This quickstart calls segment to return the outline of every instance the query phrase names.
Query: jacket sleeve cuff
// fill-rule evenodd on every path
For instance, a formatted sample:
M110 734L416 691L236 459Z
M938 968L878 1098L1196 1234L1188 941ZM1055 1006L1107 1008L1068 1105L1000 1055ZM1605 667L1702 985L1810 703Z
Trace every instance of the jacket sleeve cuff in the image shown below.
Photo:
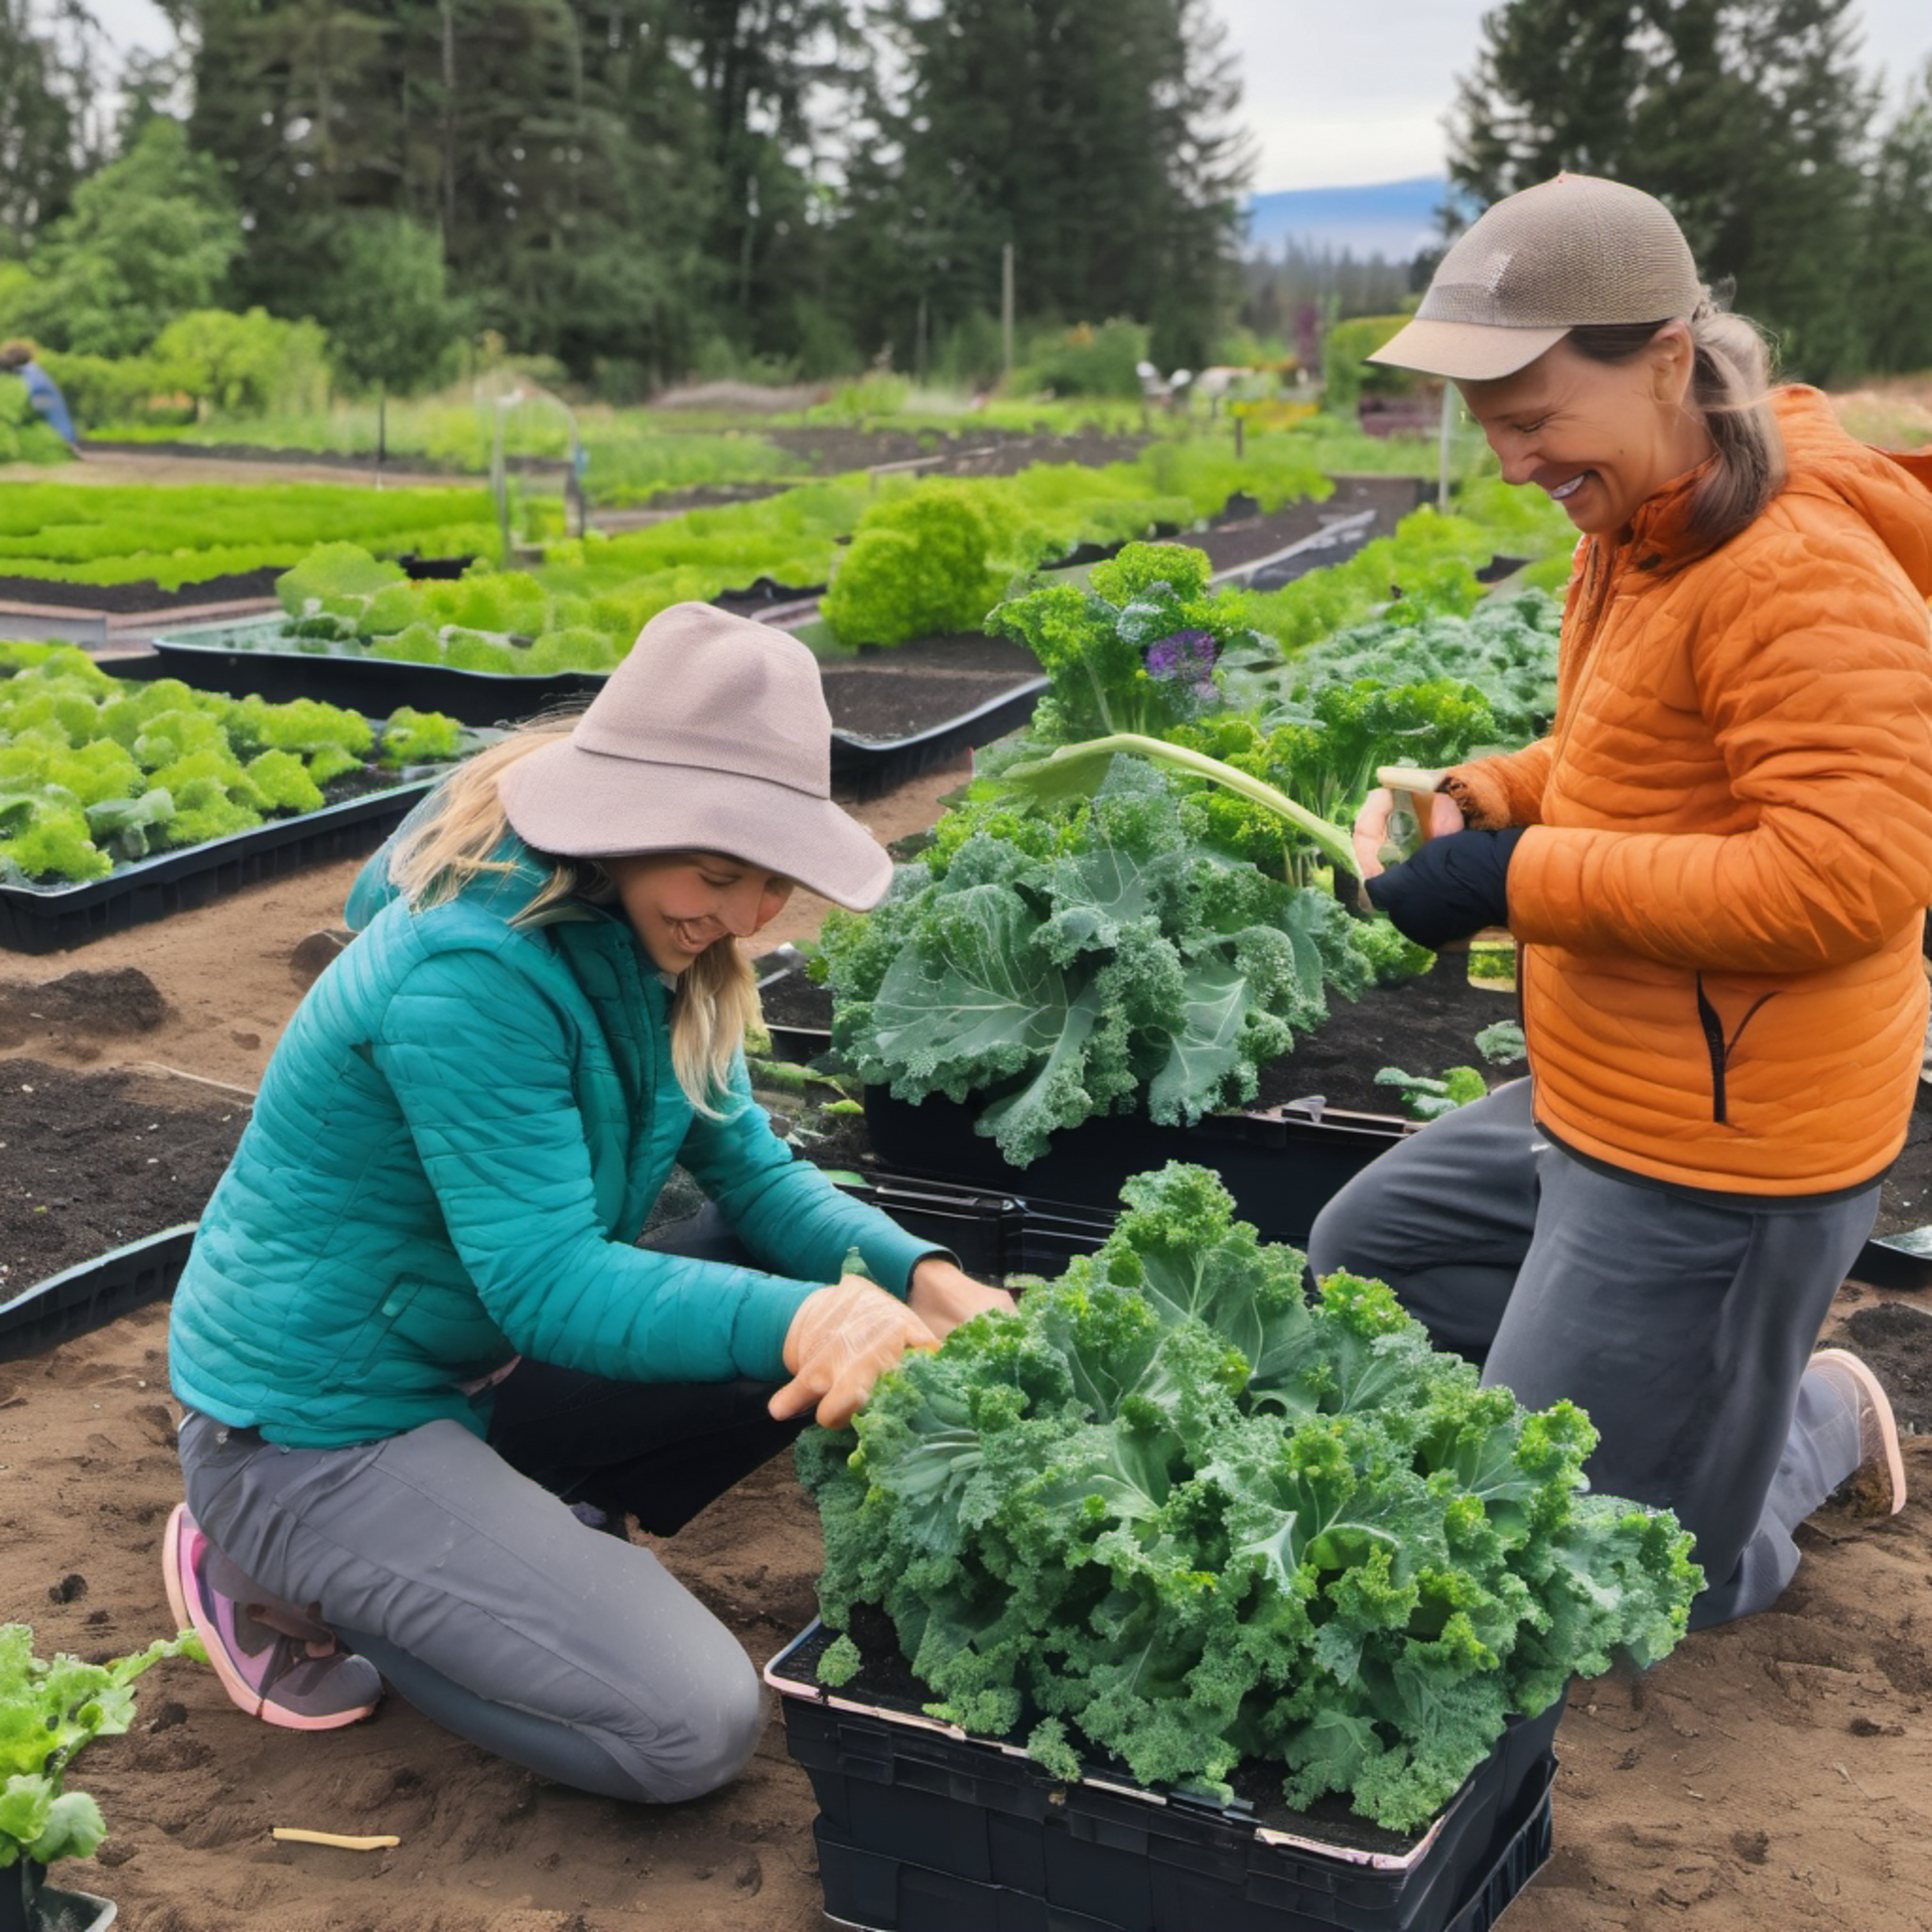
M1439 788L1452 798L1461 814L1466 830L1500 830L1512 823L1505 790L1499 778L1477 763L1451 768L1440 782Z

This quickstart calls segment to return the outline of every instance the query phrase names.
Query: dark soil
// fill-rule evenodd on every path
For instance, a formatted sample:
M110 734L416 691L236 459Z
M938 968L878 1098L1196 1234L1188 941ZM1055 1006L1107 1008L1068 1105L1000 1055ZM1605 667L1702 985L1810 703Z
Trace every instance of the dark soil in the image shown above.
M1932 1311L1897 1301L1877 1301L1856 1310L1846 1318L1850 1346L1872 1368L1886 1392L1900 1427L1914 1434L1932 1433Z
M1000 700L1041 675L1037 662L1024 645L978 633L959 633L913 640L895 647L863 647L855 659L821 664L821 681L835 730L846 737L881 744L917 737Z
M167 590L148 580L110 585L83 584L18 576L0 576L0 602L48 607L66 611L90 611L130 615L272 597L284 566L271 566L253 571L220 575Z
M1092 433L1065 438L968 425L955 432L883 431L854 426L818 425L795 428L760 426L756 434L805 460L817 474L828 476L897 464L920 466L921 472L958 477L1008 476L1036 463L1069 463L1093 467L1133 460L1151 439L1143 436L1114 436Z
M173 1075L117 1071L75 1072L30 1057L0 1059L0 1303L32 1284L173 1226L197 1220L229 1160L248 1113L247 1099Z

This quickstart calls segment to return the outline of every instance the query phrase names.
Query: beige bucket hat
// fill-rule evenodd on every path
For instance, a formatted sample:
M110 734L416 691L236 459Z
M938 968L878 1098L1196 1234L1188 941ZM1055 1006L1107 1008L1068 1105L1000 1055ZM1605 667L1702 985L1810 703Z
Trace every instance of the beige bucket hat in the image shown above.
M1574 327L1661 322L1693 316L1706 296L1687 241L1663 203L1621 183L1586 175L1563 174L1495 203L1449 250L1438 267L1413 320L1366 359L1463 381L1490 380L1514 373L1546 351Z
M786 877L844 906L865 910L885 896L894 866L883 846L830 798L831 722L815 661L807 646L787 633L701 603L685 603L655 615L568 736L512 763L499 778L499 799L511 827L526 844L552 855L587 858L680 850L720 852Z

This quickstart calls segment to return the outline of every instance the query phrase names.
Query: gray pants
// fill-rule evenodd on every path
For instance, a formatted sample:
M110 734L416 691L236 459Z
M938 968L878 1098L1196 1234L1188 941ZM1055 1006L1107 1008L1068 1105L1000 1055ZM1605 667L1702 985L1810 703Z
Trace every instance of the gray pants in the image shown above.
M629 1800L672 1803L727 1783L750 1759L763 1721L758 1672L737 1639L643 1549L585 1526L562 1500L517 1471L462 1424L442 1420L383 1441L338 1449L284 1449L191 1412L179 1440L190 1511L217 1548L264 1590L334 1630L428 1716L490 1749L582 1789Z
M1739 1196L1736 1205L1650 1186L1570 1158L1535 1131L1527 1079L1441 1118L1364 1169L1318 1214L1307 1247L1317 1276L1340 1269L1385 1280L1441 1346L1463 1353L1531 1409L1568 1397L1587 1412L1600 1437L1587 1469L1594 1489L1673 1509L1694 1535L1707 1582L1691 1622L1706 1626L1769 1606L1799 1563L1792 1532L1859 1464L1857 1414L1806 1363L1835 1296L1876 1217L1878 1185L1822 1203Z

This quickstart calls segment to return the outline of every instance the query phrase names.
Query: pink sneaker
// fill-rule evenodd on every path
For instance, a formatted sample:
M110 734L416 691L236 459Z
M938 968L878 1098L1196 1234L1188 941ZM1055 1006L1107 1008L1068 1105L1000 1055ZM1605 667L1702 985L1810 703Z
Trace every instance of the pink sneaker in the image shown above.
M215 1590L206 1578L206 1560L211 1545L182 1503L171 1514L164 1537L164 1582L177 1626L196 1630L227 1695L241 1710L274 1725L306 1731L345 1726L371 1715L382 1694L382 1679L369 1662L333 1644L308 1644L263 1622L245 1605Z
M1812 1354L1808 1368L1820 1372L1844 1395L1859 1419L1861 1463L1837 1493L1858 1515L1888 1518L1903 1509L1906 1499L1905 1477L1897 1428L1888 1399L1869 1366L1846 1349L1826 1348Z

